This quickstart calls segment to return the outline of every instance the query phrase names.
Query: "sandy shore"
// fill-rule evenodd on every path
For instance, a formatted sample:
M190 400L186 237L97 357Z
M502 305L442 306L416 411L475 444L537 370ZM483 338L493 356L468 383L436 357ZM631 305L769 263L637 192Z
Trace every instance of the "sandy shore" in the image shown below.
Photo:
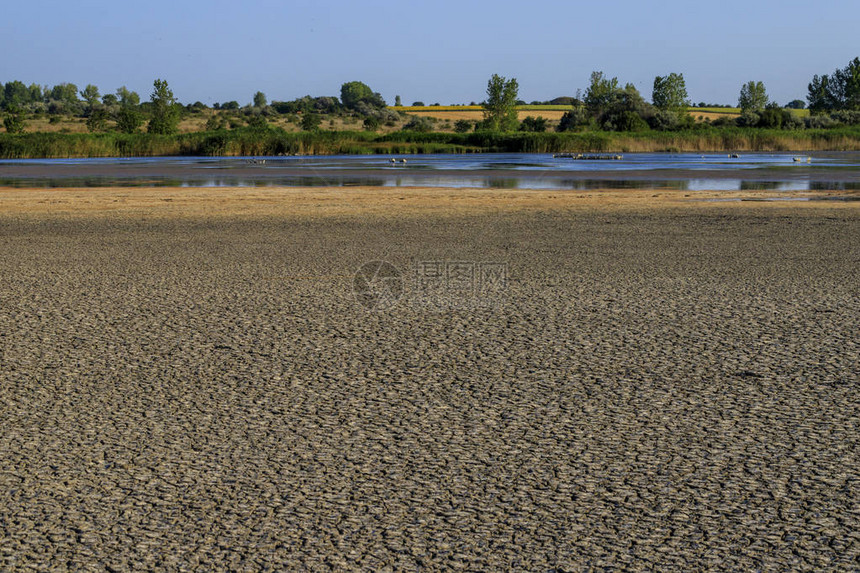
M333 570L488 570L571 571L603 567L638 570L849 570L860 566L858 373L860 369L860 203L826 200L832 193L612 191L589 192L354 188L322 189L215 189L0 189L0 515L0 569ZM356 270L374 259L388 261L395 272L355 297ZM775 195L811 201L759 201Z

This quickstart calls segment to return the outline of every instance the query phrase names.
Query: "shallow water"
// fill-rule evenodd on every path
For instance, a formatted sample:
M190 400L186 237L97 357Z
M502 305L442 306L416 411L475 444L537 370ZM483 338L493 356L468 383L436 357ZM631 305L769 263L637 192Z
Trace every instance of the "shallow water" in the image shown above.
M236 186L244 187L301 186L473 187L485 188L585 190L599 188L629 189L646 188L664 188L682 190L759 190L798 191L828 189L860 190L860 153L748 153L734 159L725 153L695 154L636 153L623 155L621 160L578 160L554 157L550 154L511 154L423 155L397 156L394 163L386 156L318 156L241 158L207 157L62 159L0 160L0 185L16 187L48 187L161 186L179 187Z

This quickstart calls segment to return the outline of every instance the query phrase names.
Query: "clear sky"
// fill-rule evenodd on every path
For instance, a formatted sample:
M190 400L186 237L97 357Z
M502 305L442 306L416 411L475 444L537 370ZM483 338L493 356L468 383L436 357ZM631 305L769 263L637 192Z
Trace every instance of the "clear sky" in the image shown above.
M692 101L735 104L742 83L751 80L763 81L771 98L781 103L804 98L812 75L830 73L860 55L860 0L726 0L712 1L648 0L479 1L293 1L151 0L144 2L78 0L71 2L36 0L21 2L4 0L0 15L0 83L12 80L49 85L65 82L97 85L104 95L124 84L148 100L154 78L166 79L181 103L250 102L255 91L263 91L270 100L288 100L307 95L338 95L342 82L363 80L391 104L399 93L405 105L417 100L427 103L467 103L484 99L487 81L493 73L518 78L521 100L544 100L586 89L590 73L596 69L635 85L649 99L654 76L683 72Z

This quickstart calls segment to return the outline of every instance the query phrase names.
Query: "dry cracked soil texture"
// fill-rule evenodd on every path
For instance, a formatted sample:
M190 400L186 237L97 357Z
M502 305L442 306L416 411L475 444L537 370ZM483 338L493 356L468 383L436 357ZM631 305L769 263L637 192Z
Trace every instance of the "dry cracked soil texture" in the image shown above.
M492 215L140 219L117 217L0 217L0 570L316 570L528 570L858 570L860 566L860 402L857 395L860 364L860 215L854 210L751 208L739 209L528 211ZM482 292L444 283L429 297L423 269L436 262L505 264L508 280ZM389 305L368 310L354 294L354 274L366 261L390 261L399 282Z

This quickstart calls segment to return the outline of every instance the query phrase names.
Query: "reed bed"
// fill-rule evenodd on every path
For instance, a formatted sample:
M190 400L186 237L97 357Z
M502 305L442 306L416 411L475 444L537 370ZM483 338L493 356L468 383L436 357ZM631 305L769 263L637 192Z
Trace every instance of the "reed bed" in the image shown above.
M353 131L287 132L281 129L243 129L190 133L166 136L145 134L82 134L40 133L13 135L0 133L0 159L177 156L268 156L291 155L380 154L503 152L555 153L560 152L702 152L725 151L860 151L860 127L791 131L727 127L674 132L654 132L616 133L610 132L518 133L478 132L464 134L435 132L426 133L401 131L383 135L370 132Z

